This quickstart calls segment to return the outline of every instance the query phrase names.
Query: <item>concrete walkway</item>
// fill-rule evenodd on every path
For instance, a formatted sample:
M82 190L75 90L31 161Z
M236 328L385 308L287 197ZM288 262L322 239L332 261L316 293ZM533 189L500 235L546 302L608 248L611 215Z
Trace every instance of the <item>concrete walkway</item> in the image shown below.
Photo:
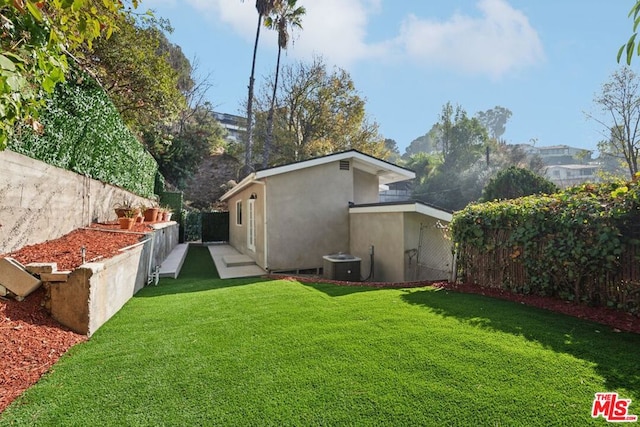
M263 269L256 265L252 259L246 255L241 254L235 249L229 245L225 244L208 245L209 251L214 262L219 275L222 279L246 277L252 277L261 276L267 273Z
M254 261L249 257L240 253L228 244L212 244L207 246L215 265L221 279L263 276L266 272L262 268L258 267ZM177 278L179 274L187 254L189 243L183 243L176 246L160 266L159 277L164 278Z

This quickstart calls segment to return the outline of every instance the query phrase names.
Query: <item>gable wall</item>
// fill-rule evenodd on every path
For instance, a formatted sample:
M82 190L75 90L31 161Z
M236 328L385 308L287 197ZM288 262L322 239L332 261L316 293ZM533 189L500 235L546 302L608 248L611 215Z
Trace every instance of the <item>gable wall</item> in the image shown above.
M352 201L356 204L360 204L375 203L379 202L379 180L377 176L357 169L353 169L354 183L354 197Z
M349 251L349 202L354 202L354 172L352 168L348 170L340 170L338 161L265 178L267 183L268 223L268 267L272 270L309 269L322 267L323 261L322 256L333 253Z

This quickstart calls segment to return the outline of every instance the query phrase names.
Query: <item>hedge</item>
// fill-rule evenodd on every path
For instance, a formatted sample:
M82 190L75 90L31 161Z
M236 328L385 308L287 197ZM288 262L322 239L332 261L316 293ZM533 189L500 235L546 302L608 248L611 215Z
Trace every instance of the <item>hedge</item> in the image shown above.
M590 304L614 306L638 314L640 295L640 192L639 176L635 180L577 186L554 195L532 196L512 200L472 204L454 215L451 226L453 239L458 251L462 278L467 281L527 294L549 295Z
M125 189L142 196L149 197L153 195L158 167L156 162L125 124L108 96L95 80L77 71L73 71L66 83L58 85L41 112L39 120L45 127L40 135L27 126L20 128L15 137L10 142L8 148L14 151L64 169L70 170Z

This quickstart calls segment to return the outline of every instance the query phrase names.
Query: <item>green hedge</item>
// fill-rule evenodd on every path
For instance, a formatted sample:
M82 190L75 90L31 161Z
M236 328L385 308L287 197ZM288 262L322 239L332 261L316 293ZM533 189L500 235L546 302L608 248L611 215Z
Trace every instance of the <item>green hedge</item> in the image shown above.
M147 198L154 194L154 187L158 167L156 162L124 123L115 107L103 89L93 79L74 71L65 84L59 84L41 112L39 120L44 126L44 132L39 135L27 127L22 127L7 147L14 151L64 169L70 170L125 189Z
M581 185L553 195L524 197L512 200L471 205L454 215L452 222L452 236L460 255L460 263L463 273L478 269L474 263L499 272L491 276L501 278L501 287L517 292L556 296L569 299L577 299L595 305L609 305L637 312L640 289L638 266L640 251L640 183L636 181ZM521 277L514 273L503 273L514 265L523 267L525 274ZM474 281L472 277L464 276L467 281Z

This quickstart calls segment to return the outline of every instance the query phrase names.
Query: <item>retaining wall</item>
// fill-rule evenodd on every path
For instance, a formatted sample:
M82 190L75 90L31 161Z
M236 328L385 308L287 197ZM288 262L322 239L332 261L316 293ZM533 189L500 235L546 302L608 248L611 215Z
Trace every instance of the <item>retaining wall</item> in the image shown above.
M101 326L122 308L128 300L153 279L152 273L178 243L179 226L175 222L156 224L154 231L143 236L141 242L123 250L121 254L101 262L85 263L70 273L66 282L52 282L45 284L48 288L48 297L47 306L53 318L76 332L90 336Z
M126 199L132 201L135 205L150 204L150 200L138 196L123 189L64 170L16 153L9 150L0 151L0 254L11 252L27 245L34 244L57 238L83 226L87 226L92 222L100 222L115 220L114 206Z

